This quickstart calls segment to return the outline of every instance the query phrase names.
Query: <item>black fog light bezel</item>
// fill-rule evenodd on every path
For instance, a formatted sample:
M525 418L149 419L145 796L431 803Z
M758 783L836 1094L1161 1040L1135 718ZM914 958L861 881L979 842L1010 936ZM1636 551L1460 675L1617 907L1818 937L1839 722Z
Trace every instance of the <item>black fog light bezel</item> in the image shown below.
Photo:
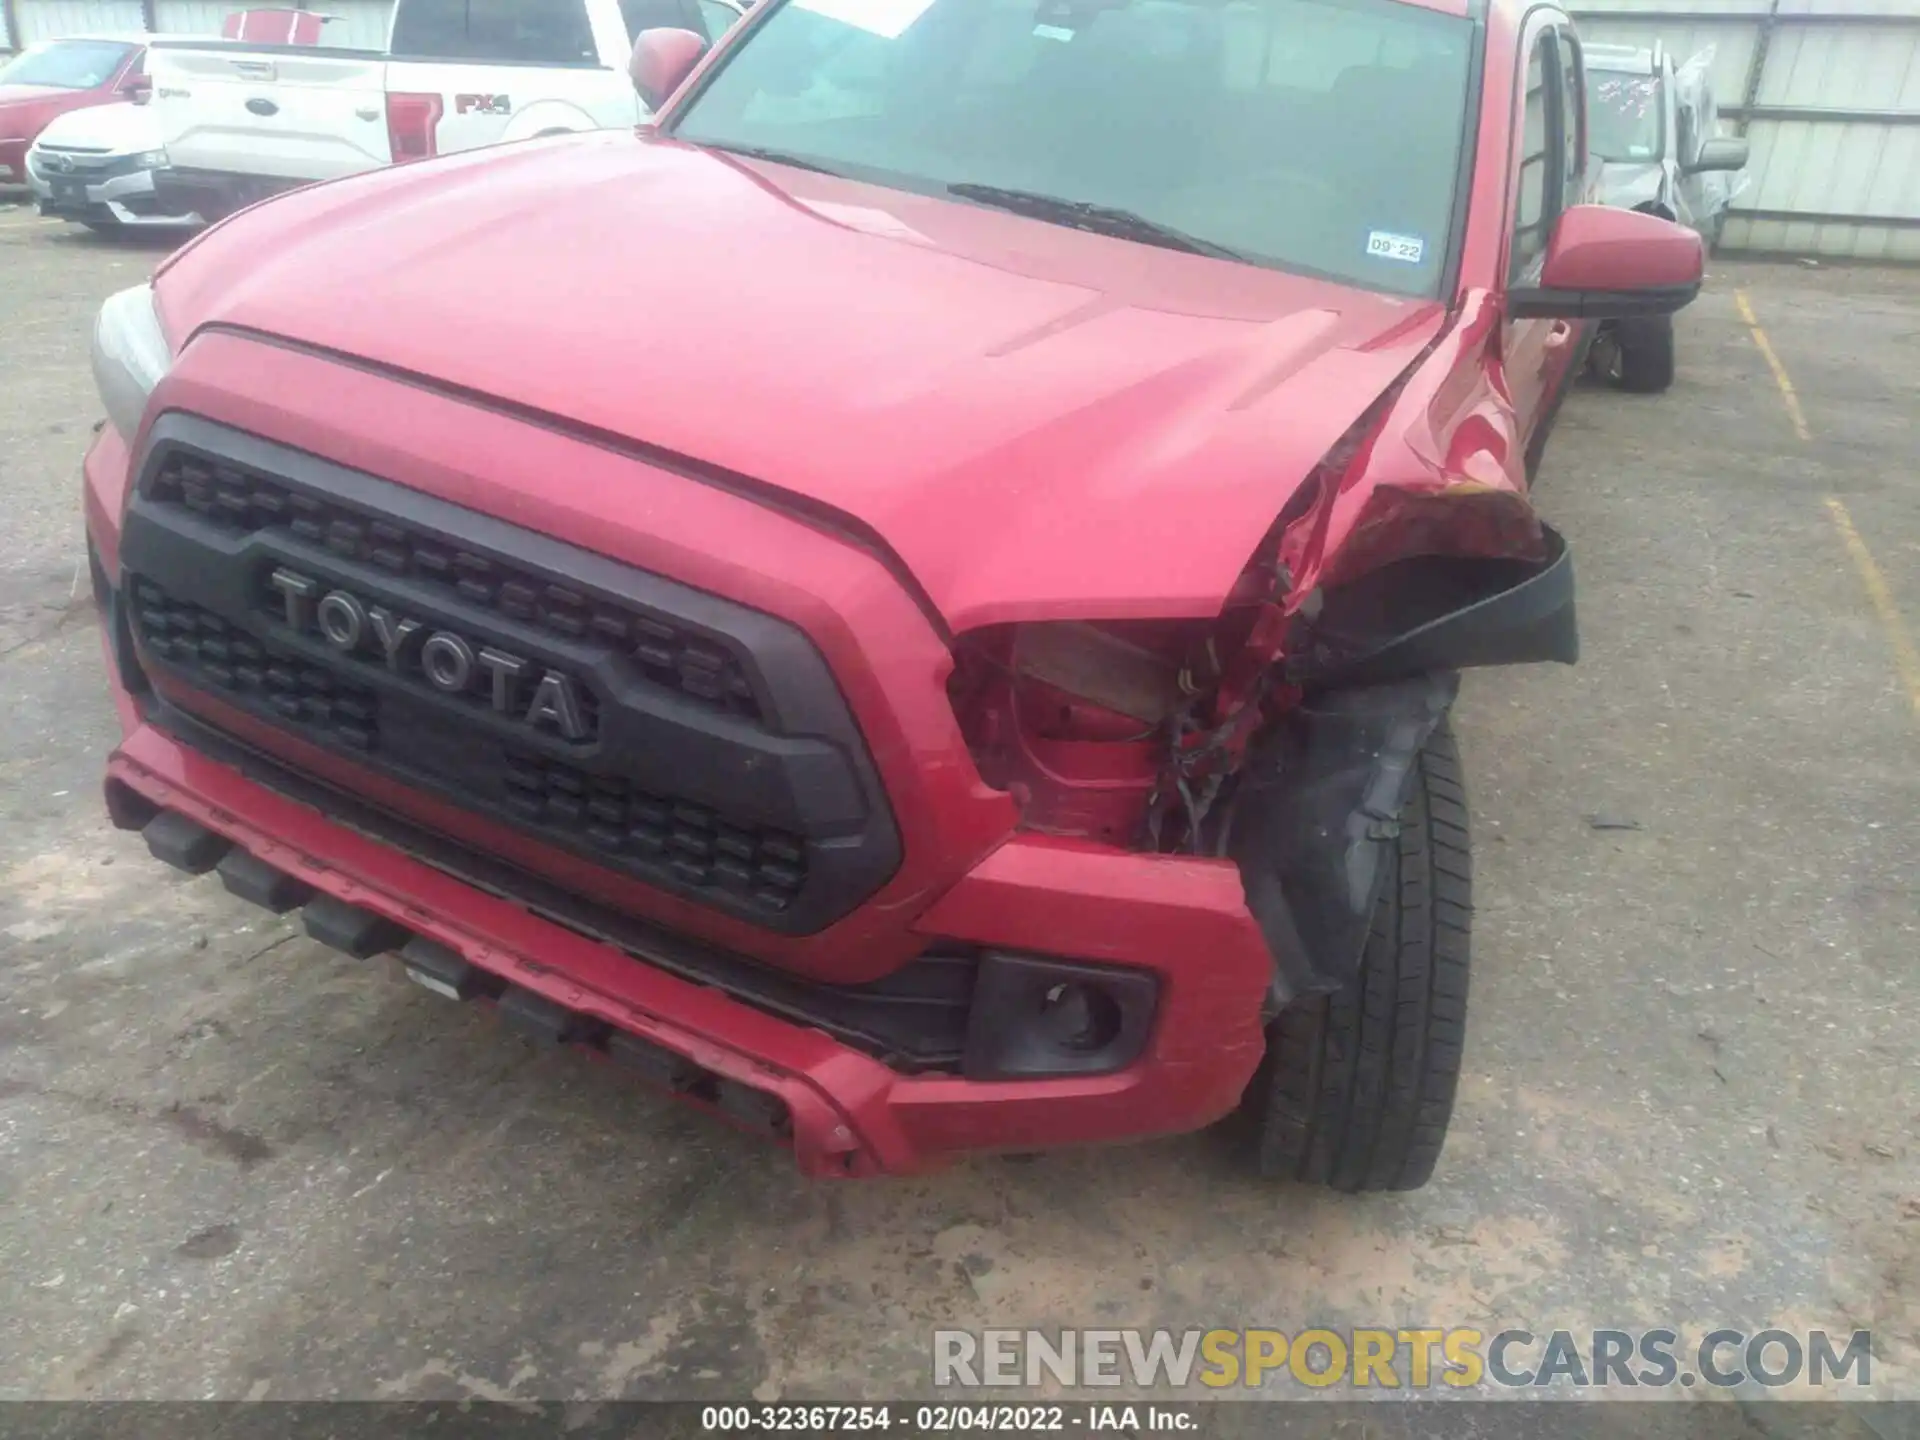
M1150 1037L1158 999L1158 976L1145 970L1059 959L990 949L981 955L967 1028L961 1069L967 1080L1024 1079L1099 1075L1121 1070L1138 1058ZM1084 986L1110 1006L1112 1035L1096 1045L1069 1044L1048 1033L1048 996L1062 986Z

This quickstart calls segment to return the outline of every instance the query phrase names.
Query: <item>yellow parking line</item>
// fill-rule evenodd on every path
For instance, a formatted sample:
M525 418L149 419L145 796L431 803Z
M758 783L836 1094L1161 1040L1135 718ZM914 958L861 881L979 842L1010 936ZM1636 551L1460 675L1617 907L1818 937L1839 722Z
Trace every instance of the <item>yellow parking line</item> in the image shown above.
M1769 366L1781 395L1784 407L1799 438L1804 441L1811 439L1811 434L1791 379L1758 321L1744 288L1735 291L1736 305L1755 343Z
M1873 556L1857 529L1844 502L1830 495L1824 501L1836 529L1855 566L1889 644L1895 667L1916 717L1920 719L1920 650L1909 636L1891 589ZM1757 318L1745 289L1734 291L1737 309L1774 377L1784 407L1798 437L1805 442L1812 437L1794 385Z
M1916 718L1920 720L1920 651L1908 635L1889 586L1841 499L1829 496L1825 502L1837 530L1854 563L1888 640L1895 666L1903 682Z

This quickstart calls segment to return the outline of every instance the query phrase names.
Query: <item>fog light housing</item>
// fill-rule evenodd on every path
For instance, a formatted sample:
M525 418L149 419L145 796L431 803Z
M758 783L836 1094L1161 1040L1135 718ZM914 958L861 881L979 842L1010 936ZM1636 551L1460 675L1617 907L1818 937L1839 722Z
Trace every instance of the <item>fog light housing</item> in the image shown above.
M987 951L981 956L963 1050L962 1073L969 1079L1039 1078L1106 1073L1122 1069L1138 1057L1150 1033L1157 1000L1158 980L1151 972L1002 951Z

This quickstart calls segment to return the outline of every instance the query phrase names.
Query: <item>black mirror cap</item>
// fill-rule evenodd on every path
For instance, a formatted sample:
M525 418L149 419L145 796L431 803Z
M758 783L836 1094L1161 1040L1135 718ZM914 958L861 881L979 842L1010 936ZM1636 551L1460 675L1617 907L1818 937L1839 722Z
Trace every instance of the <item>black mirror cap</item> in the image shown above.
M1617 291L1552 289L1538 286L1514 287L1507 292L1508 315L1513 319L1539 318L1600 320L1669 315L1683 309L1696 298L1701 284L1694 282L1689 284Z

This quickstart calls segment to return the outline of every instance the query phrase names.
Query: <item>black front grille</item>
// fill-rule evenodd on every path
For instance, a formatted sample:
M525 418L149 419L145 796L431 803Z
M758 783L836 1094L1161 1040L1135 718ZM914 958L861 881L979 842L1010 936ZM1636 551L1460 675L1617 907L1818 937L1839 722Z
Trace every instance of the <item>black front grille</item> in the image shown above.
M687 884L700 887L717 886L746 897L756 906L775 911L785 910L807 879L805 849L797 837L774 829L734 824L711 808L639 789L620 776L594 775L567 764L523 753L510 756L506 772L509 806L528 821L563 828L611 856L631 856L668 867Z
M819 652L789 623L512 525L199 419L172 413L160 417L127 513L120 552L131 624L148 667L398 782L637 879L787 934L811 934L847 914L888 880L899 861L899 838L857 726ZM670 666L638 639L675 636ZM547 693L566 698L567 725L540 707ZM456 680L444 664L457 649L471 664ZM717 667L689 662L694 655L725 658Z
M39 147L36 166L45 177L57 179L73 179L91 184L136 173L146 168L135 155L113 156L104 152L87 152L49 147ZM65 168L53 163L56 159L65 161Z
M343 558L367 562L392 575L413 578L479 606L572 640L595 639L626 651L648 678L722 710L758 719L761 711L739 659L713 642L690 634L660 616L590 597L574 586L551 582L504 561L446 543L405 524L361 511L337 498L307 492L234 463L175 450L152 475L149 494L162 504L177 504L239 532L280 529Z
M974 947L941 941L878 981L851 985L831 984L794 975L600 906L451 836L430 832L364 798L332 788L149 694L141 702L146 717L179 740L273 791L323 813L335 822L585 938L616 947L634 960L720 991L761 1011L822 1030L906 1073L956 1073L961 1067L980 959ZM109 781L109 807L133 793ZM134 796L140 825L153 816ZM141 691L138 674L124 670L122 679Z
M792 904L807 878L806 850L798 836L782 830L736 822L706 805L638 788L622 776L591 773L574 765L502 746L481 781L483 794L499 796L524 827L589 845L620 868L635 870L647 878L671 877L698 891L720 890L758 911L780 913ZM346 745L356 752L373 752L378 744L382 697L374 690L342 680L283 646L262 641L203 607L180 601L151 580L129 575L134 631L148 657L195 683L309 738Z
M286 650L266 644L207 609L174 599L157 585L134 577L132 584L134 630L146 652L212 689L250 695L289 725L305 731L319 732L358 751L372 750L378 739L379 696L369 689L346 683Z

